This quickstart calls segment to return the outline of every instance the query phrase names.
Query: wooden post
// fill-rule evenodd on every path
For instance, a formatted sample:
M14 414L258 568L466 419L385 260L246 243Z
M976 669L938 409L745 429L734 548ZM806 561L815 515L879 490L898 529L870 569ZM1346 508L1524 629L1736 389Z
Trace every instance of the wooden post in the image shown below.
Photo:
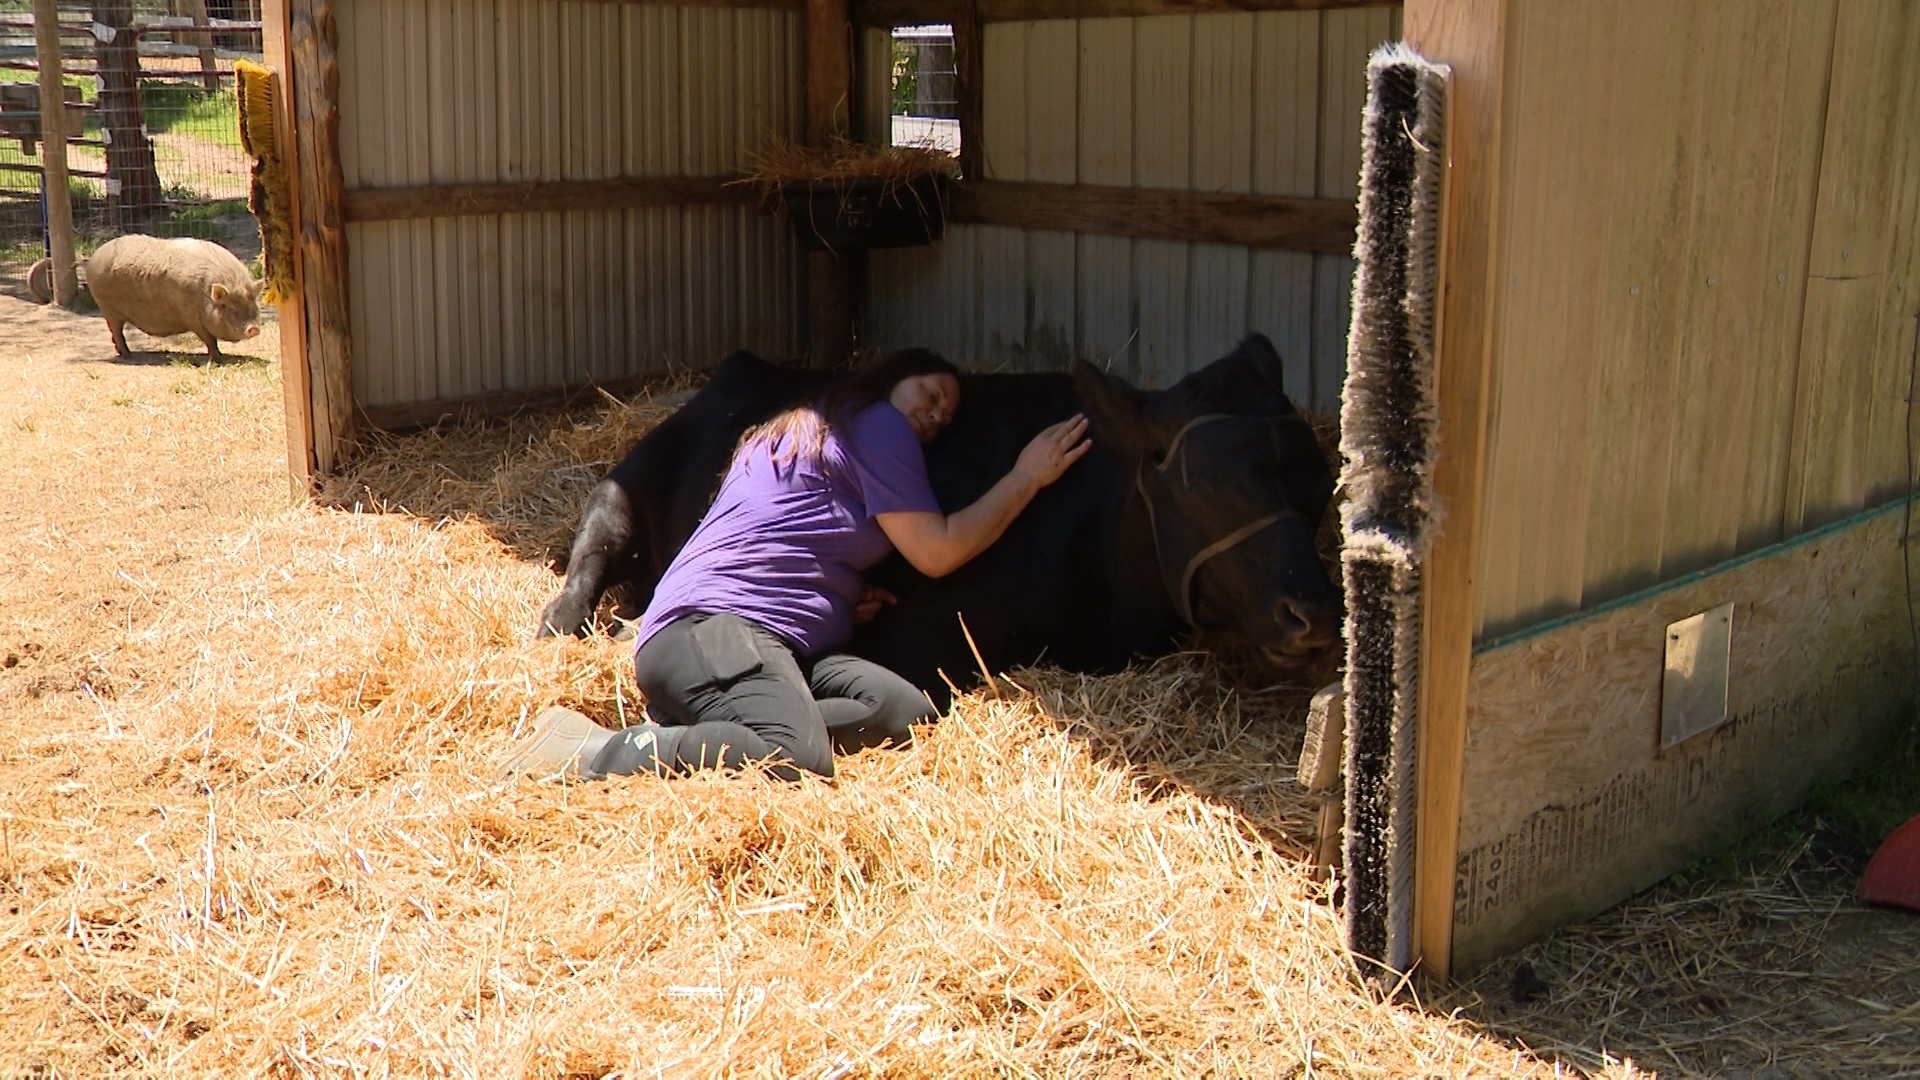
M205 0L180 0L182 5L198 30L181 35L191 38L198 47L204 88L209 94L218 91L220 87L218 76L214 38L209 28L209 18Z
M299 218L299 283L305 306L308 380L310 385L313 465L318 474L332 473L350 453L355 437L355 405L351 371L352 345L348 306L347 255L344 227L344 183L338 143L339 126L337 36L332 0L292 0L289 33L292 59Z
M1437 358L1437 388L1441 450L1435 468L1435 494L1447 511L1435 542L1426 587L1426 621L1423 629L1413 954L1422 971L1441 980L1450 973L1469 676L1471 672L1477 563L1499 238L1496 234L1501 143L1502 75L1508 0L1408 0L1404 9L1405 39L1427 58L1453 66L1449 106L1447 205L1445 212Z
M978 2L969 1L956 13L952 27L956 76L957 118L961 146L959 159L961 175L967 181L985 181L983 119L984 114L983 81L984 62Z
M316 479L310 375L308 363L305 298L297 287L293 295L277 303L280 338L280 365L285 413L290 481L294 498L303 500L311 493ZM266 0L261 11L263 63L277 74L279 90L274 101L275 142L290 177L300 176L299 146L295 138L292 93L293 62L290 43L289 0ZM290 228L297 239L301 234L302 215L298 182L290 184ZM296 284L305 279L301 245L296 241L292 246L292 267Z
M806 0L807 85L807 141L814 145L849 136L852 98L852 29L850 0ZM808 256L808 288L809 362L814 367L829 367L843 364L851 355L855 314L853 293L854 261L850 253L811 252Z
M48 234L53 268L53 303L63 307L72 302L77 289L71 203L66 154L66 110L56 0L33 0L38 64L43 169Z
M96 44L96 64L101 82L98 103L106 146L108 201L115 225L123 229L145 223L163 204L152 144L146 133L139 89L140 68L131 0L98 0L92 5L97 32L110 35Z

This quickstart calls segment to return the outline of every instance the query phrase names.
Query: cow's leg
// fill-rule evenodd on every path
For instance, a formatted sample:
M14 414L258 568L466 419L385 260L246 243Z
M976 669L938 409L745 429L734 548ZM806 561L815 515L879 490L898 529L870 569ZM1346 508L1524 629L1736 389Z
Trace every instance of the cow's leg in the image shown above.
M609 582L610 572L617 562L626 557L635 533L631 502L625 490L612 479L597 484L590 495L571 550L563 592L544 609L536 637L583 634Z

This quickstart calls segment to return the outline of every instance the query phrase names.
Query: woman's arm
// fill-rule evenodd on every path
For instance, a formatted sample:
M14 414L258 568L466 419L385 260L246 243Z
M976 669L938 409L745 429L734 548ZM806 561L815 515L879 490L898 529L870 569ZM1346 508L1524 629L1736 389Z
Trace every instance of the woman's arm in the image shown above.
M934 512L898 512L877 514L875 519L895 547L918 571L932 578L942 577L966 563L995 542L1041 489L1051 484L1086 453L1091 444L1085 437L1089 422L1078 414L1043 430L1023 450L1013 469L975 502L949 516Z

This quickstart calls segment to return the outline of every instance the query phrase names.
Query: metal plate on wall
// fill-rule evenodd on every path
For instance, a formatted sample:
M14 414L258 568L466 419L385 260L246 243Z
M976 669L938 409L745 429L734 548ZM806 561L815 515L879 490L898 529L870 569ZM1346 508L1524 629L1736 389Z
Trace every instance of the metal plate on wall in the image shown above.
M1664 750L1726 721L1733 603L1728 603L1668 625L1666 633L1665 663L1661 703L1661 746Z

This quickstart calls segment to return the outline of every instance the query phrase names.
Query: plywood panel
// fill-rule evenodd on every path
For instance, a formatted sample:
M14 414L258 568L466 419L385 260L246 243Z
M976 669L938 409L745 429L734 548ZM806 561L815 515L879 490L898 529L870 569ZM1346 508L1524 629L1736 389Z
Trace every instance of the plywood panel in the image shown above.
M1795 806L1816 782L1837 777L1886 739L1909 698L1911 676L1901 573L1903 515L1897 505L1756 553L1750 558L1478 651L1474 659L1454 893L1452 957L1455 972L1467 971L1560 925L1589 916L1648 886L1741 831ZM1724 603L1734 604L1727 722L1666 751L1659 750L1660 692L1667 625Z

